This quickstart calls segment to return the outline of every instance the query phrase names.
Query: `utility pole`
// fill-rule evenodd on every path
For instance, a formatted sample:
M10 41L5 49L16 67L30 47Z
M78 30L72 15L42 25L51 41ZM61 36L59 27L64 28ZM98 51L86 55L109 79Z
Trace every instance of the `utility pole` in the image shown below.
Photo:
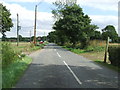
M109 37L108 37L106 42L105 55L104 59L104 63L106 63L108 50L109 44Z
M35 18L34 31L34 46L36 43L36 26L37 14L37 4L35 7Z
M45 40L45 31L44 33L44 42Z
M35 16L34 29L34 40L33 41L35 46L36 42L36 27L37 15L37 6L42 2L40 2L36 5L35 6Z
M19 15L17 13L17 47L19 44Z
M31 42L31 29L30 31L30 44Z

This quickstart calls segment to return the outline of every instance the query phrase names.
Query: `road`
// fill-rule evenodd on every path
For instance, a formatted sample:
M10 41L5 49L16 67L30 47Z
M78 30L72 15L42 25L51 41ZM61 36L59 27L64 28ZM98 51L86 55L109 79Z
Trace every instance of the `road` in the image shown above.
M23 76L16 85L15 88L118 88L118 73L107 68L103 66L101 66L97 64L92 61L87 59L82 56L75 54L62 48L61 47L51 43L52 44L50 44L40 51L38 51L30 55L33 59L33 61Z

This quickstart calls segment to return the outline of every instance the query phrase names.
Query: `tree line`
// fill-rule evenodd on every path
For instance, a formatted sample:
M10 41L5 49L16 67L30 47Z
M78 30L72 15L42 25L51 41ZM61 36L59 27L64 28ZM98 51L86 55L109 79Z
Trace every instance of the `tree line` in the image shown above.
M34 38L34 36L30 37L24 37L21 35L19 35L19 41L22 42L33 42ZM47 40L47 36L41 36L43 37L38 36L37 38L36 36L36 40L39 42L40 41L46 41ZM6 36L5 41L14 42L18 41L17 40L17 38L15 37L11 37L7 38Z
M67 5L62 5L55 3L54 4L56 7L56 9L52 10L52 12L56 21L55 22L53 26L53 28L55 31L50 32L48 36L50 42L54 42L60 44L60 45L64 45L67 42L71 43L73 48L74 46L75 48L76 43L80 42L81 44L81 48L84 48L88 46L89 45L89 41L92 40L96 39L101 40L106 40L109 35L110 38L112 43L113 42L120 42L120 38L119 38L114 26L112 25L108 25L104 28L102 29L102 33L99 31L96 30L100 28L97 25L91 24L91 20L92 21L88 15L84 14L83 10L82 9L79 5L75 4L69 5L65 4Z

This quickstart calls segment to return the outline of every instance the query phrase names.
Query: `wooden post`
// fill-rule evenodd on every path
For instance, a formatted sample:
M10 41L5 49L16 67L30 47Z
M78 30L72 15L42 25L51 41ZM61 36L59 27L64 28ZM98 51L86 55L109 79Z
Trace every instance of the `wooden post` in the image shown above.
M34 46L36 43L36 25L37 13L37 4L35 7L35 19L34 32Z
M17 47L19 44L19 15L17 13Z
M31 42L31 29L30 31L30 44Z
M104 63L106 63L108 50L109 44L109 38L108 36L106 43L105 54L104 59Z

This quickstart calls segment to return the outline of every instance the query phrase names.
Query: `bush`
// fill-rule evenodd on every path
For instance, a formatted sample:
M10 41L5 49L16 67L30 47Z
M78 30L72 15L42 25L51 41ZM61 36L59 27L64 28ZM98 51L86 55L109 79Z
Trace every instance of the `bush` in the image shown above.
M120 54L119 56L120 52L120 46L110 46L108 50L109 54L109 59L112 65L119 66L120 68Z
M67 42L63 45L67 47L67 48L71 48L72 46L72 44L68 42Z
M20 52L15 51L12 47L10 43L6 42L2 42L2 49L1 47L2 51L1 49L2 53L2 67L5 67L10 64L14 61L18 59L20 57L18 57L20 53Z

